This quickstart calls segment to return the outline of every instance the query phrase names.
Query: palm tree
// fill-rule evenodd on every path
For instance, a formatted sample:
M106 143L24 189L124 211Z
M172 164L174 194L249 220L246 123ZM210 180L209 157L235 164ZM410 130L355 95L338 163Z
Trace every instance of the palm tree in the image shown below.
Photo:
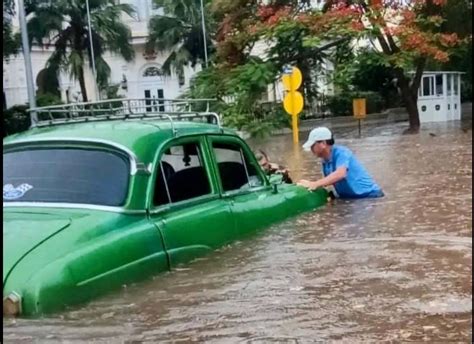
M11 20L15 13L15 4L13 0L3 0L3 58L6 59L11 55L16 54L17 51L20 45L19 35L15 34L13 31Z
M60 70L66 71L74 79L79 81L84 102L88 101L84 77L84 66L87 60L90 66L92 65L86 6L86 2L82 0L35 0L28 3L27 12L35 14L28 22L29 40L41 46L48 44L54 44L54 51L47 62L46 67L58 74ZM128 62L134 58L134 51L131 45L131 30L120 20L123 13L132 16L135 11L129 4L115 4L115 0L90 0L91 29L98 84L101 88L105 86L110 75L110 68L102 56L106 50L119 54Z
M193 68L198 63L203 63L205 59L204 45L203 41L200 0L153 0L156 7L163 10L164 15L156 15L151 18L149 24L149 35L146 47L147 52L157 51L172 51L161 67L165 73L169 75L172 68L179 75L183 75L183 68L190 63ZM210 34L212 25L210 22L211 17L207 11L205 14L206 22L206 40L208 52L213 52L213 47ZM207 4L210 0L202 0Z

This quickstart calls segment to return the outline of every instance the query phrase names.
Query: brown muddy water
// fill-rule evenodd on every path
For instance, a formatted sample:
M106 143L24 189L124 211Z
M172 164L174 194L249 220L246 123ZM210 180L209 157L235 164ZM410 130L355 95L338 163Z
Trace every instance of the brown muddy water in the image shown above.
M452 122L447 124L425 125L418 135L402 135L405 124L363 128L363 137L359 139L355 130L335 130L336 142L352 149L385 191L386 198L371 200L337 201L323 208L276 225L247 240L235 243L181 268L159 276L152 280L131 286L81 307L42 319L7 319L3 321L4 343L80 343L85 342L104 343L181 342L242 343L373 342L389 341L472 342L472 122ZM288 166L294 179L320 177L320 164L309 154L293 148L291 136L276 136L261 142L251 142L253 147L263 148L274 161Z

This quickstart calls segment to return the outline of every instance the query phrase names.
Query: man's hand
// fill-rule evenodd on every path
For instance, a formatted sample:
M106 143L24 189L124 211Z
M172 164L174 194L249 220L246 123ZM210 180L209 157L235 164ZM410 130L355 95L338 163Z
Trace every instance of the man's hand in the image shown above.
M316 189L322 186L320 184L318 181L313 182L306 180L303 179L298 182L297 181L297 185L303 186L304 187L311 191Z
M347 177L347 168L344 166L342 166L338 168L333 172L327 176L323 178L313 182L306 180L300 180L297 184L305 187L309 189L310 190L314 190L320 187L324 187L336 184L339 181Z

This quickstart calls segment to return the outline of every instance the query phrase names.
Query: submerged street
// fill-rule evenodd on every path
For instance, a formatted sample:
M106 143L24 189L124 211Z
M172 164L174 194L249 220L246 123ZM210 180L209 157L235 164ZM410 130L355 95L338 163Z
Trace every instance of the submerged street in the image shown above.
M267 342L302 343L318 341L343 340L349 342L412 341L471 342L472 305L472 125L471 120L424 125L418 135L401 135L407 123L362 128L362 138L357 138L357 129L334 129L336 142L348 146L366 167L387 195L379 199L344 201L339 200L311 213L307 213L272 227L249 239L235 243L183 267L145 282L129 286L84 306L40 319L4 319L4 343L39 342L43 343L80 342L108 343L157 342ZM252 148L264 150L272 161L287 166L293 180L318 178L321 174L319 162L309 153L293 147L291 134L250 141ZM308 133L301 133L299 141L304 142Z

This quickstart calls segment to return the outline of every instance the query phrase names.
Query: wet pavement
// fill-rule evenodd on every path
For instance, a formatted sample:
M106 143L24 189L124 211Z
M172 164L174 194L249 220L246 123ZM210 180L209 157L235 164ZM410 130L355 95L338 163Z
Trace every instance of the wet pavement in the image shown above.
M149 281L130 286L82 307L42 319L8 319L3 321L5 343L51 343L84 342L107 343L175 342L244 343L303 343L319 341L370 342L387 341L472 342L472 122L452 122L445 124L425 125L418 135L401 135L407 124L394 124L362 129L363 138L357 138L357 130L335 131L336 142L350 147L382 187L387 197L372 200L336 201L319 210L299 216L261 232L258 236L225 247L206 257ZM251 143L254 148L263 148L272 160L290 168L293 179L320 177L320 164L310 154L294 148L289 134Z

